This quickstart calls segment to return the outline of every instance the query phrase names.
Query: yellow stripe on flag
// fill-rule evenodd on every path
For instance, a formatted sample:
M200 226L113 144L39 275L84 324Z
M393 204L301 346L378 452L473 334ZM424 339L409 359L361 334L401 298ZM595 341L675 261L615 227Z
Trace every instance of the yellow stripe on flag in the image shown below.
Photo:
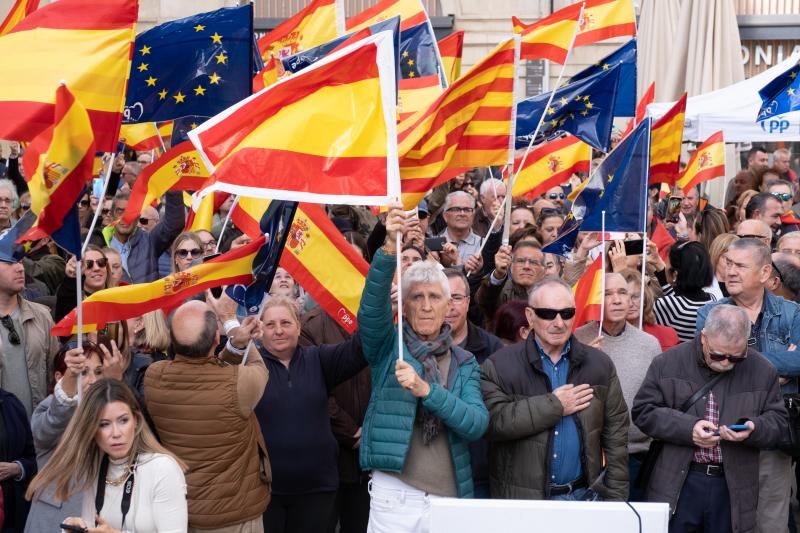
M693 187L700 183L717 177L724 176L725 172L725 160L723 132L719 131L710 137L695 151L677 183L686 193Z

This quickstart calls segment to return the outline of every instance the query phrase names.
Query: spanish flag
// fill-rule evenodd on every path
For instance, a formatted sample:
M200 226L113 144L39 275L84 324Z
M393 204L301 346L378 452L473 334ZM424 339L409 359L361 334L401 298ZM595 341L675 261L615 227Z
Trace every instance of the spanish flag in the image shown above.
M522 161L522 156L518 157L515 161L514 170L519 172L513 188L513 198L524 196L531 199L536 198L552 187L559 185L568 180L573 173L580 172L586 172L590 171L591 147L576 137L571 135L549 142L531 151L525 161L525 166L518 170Z
M137 124L122 124L120 134L120 140L124 141L125 145L129 148L136 151L143 151L150 150L161 147L161 143L155 122L145 122Z
M33 12L38 9L39 4L39 0L16 0L6 17L0 25L0 37L10 32L16 25Z
M229 193L219 192L215 192L203 197L199 202L191 206L188 213L185 227L185 231L198 231L202 230L211 232L213 225L213 218L215 214L230 195Z
M714 134L710 137L695 151L683 172L677 183L685 192L702 182L725 175L725 158L723 132L719 131Z
M398 118L401 122L419 111L428 107L435 99L441 95L443 91L440 79L438 75L431 75L412 78L407 78L398 80Z
M30 144L23 160L31 196L31 210L38 215L36 223L21 237L20 241L35 240L50 236L61 228L92 175L95 152L94 139L89 117L85 109L65 85L60 85L56 91L54 125Z
M652 82L638 103L636 108L635 119L630 119L625 130L621 136L621 139L625 138L633 130L635 126L643 121L646 115L646 109L649 104L653 103L654 99L655 82Z
M151 164L145 167L136 181L131 192L126 210L121 219L123 223L130 224L137 218L145 207L150 205L168 191L173 190L186 190L195 191L202 188L209 176L208 172L200 156L190 142L186 141L172 148Z
M636 26L634 9L632 0L585 0L585 4L574 46L579 47L615 37L632 36L636 35Z
M134 29L138 14L137 0L59 0L37 10L16 25L12 31L0 38L0 68L3 78L0 89L0 138L29 141L53 124L56 89L63 80L89 113L98 151L113 152L116 147L125 97L125 90L130 68Z
M208 184L200 193L201 197L213 191L224 191L241 196L315 202L381 205L399 195L399 179L397 170L394 47L391 32L381 32L342 49L226 110L189 133L190 139L202 154L212 174Z
M568 6L530 25L525 25L516 17L512 17L515 33L521 34L522 41L520 59L547 59L560 64L564 64L578 27L582 4L579 2Z
M573 326L573 331L588 322L594 320L600 320L603 297L602 291L603 259L604 255L600 254L588 268L580 279L573 287L573 293L575 301L576 310L576 314Z
M513 98L515 59L515 39L508 39L499 45L485 58L470 69L427 108L406 119L398 125L398 144L403 205L408 209L415 207L428 191L466 169L479 166L504 165L508 160Z
M687 98L687 92L683 95L671 109L653 125L651 133L650 164L650 171L649 184L664 182L673 185L680 172L681 147L683 139L684 122Z
M188 298L208 289L228 285L240 284L247 285L253 280L253 263L262 247L268 245L263 235L251 243L181 272L172 274L164 278L148 283L126 285L97 291L82 301L83 323L83 332L88 333L104 328L107 323L125 320L159 309L170 309L176 307ZM77 333L77 312L74 308L68 315L52 328L51 333L55 336L68 336Z
M464 30L459 30L438 41L438 43L444 70L448 85L451 85L460 77L464 42Z
M397 16L401 16L400 29L401 32L423 23L429 22L428 16L426 11L420 0L383 0L377 4L346 20L346 31L350 32L366 28L381 21Z

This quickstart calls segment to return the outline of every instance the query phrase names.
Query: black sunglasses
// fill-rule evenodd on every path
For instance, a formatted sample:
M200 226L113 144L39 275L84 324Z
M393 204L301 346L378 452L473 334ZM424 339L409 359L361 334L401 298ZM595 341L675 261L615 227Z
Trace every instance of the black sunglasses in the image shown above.
M176 250L175 256L184 259L191 255L193 257L199 257L202 253L202 249L196 248L198 249L190 249L192 250L182 249Z
M713 352L709 350L708 354L710 359L716 362L720 362L726 360L733 364L739 363L743 361L747 358L746 354L735 355Z
M563 193L549 193L548 197L552 200L559 199L563 199L567 196Z
M0 322L8 331L8 338L10 343L15 346L20 345L21 341L18 333L15 328L12 320L10 316L6 315L7 316L0 317Z
M23 210L28 210L31 208L31 204L20 204L20 208Z
M793 195L790 193L784 193L772 192L771 194L775 197L782 201L787 201L791 199L792 199Z
M79 203L81 207L89 207L90 205L90 201L88 200L81 200Z
M141 217L139 218L139 223L143 225L147 225L152 219Z
M101 213L103 216L108 215L109 215L111 211L110 208L103 208L102 210L101 208Z
M106 268L108 264L107 258L99 258L101 259L92 260L88 259L84 261L85 263L85 268L88 270L95 268L94 267L96 263L99 268Z
M528 307L533 310L537 317L544 320L554 320L558 314L564 320L568 320L573 318L576 313L576 309L573 307L560 309L542 308L537 308L529 306Z

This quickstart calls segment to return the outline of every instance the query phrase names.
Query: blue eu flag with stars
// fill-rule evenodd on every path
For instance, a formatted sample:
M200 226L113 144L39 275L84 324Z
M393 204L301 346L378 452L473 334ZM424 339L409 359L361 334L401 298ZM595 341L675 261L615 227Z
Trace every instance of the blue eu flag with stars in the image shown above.
M778 76L760 90L759 93L762 99L762 104L757 117L757 121L761 121L772 117L800 109L800 62L782 74Z
M253 52L252 3L239 7L225 8L165 23L139 34L136 39L123 119L124 123L165 121L189 115L213 116L251 94Z
M570 79L570 83L586 78L596 73L609 70L614 65L619 64L621 68L619 82L614 111L614 116L621 117L635 117L636 101L637 69L636 65L637 59L637 43L635 37L616 50L593 65L581 71Z
M517 104L516 137L516 148L527 147L540 119L545 116L534 143L539 143L554 138L563 132L571 133L593 147L607 153L610 147L615 105L621 68L618 63L607 70L602 70L584 79L566 85L556 90L550 106L547 105L551 93L545 93L522 101Z
M402 79L411 79L417 77L435 75L440 74L438 57L436 51L436 41L430 30L429 23L425 22L400 32L400 44L399 65Z

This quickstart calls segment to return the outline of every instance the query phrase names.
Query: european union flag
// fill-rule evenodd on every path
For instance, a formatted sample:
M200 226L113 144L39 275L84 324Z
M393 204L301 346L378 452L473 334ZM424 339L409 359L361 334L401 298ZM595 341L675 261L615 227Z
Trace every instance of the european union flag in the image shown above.
M173 121L173 128L170 145L174 147L180 143L189 140L188 136L188 132L196 128L211 117L204 116L196 116L193 115L189 116L178 118Z
M14 225L0 233L0 261L5 262L19 262L25 255L25 245L15 242L21 237L32 227L36 220L36 214L29 209Z
M424 76L438 75L443 71L439 67L439 62L437 52L437 46L435 38L432 34L427 21L402 31L400 35L400 53L398 57L401 75L402 79L409 79Z
M534 142L538 143L554 138L563 132L571 133L595 148L605 152L609 151L618 83L621 69L620 65L613 65L607 70L602 70L582 80L568 84L556 90L551 105L547 106L551 93L545 93L522 101L517 104L516 137L516 148L526 148L540 120L544 114L542 125Z
M761 89L759 93L762 99L762 104L757 117L757 121L761 121L772 117L800 109L800 69L800 62L782 74L778 76Z
M123 119L124 123L165 121L189 115L213 116L250 95L253 64L252 3L239 7L225 8L165 23L139 34L136 39Z
M609 70L612 65L620 64L621 69L614 111L614 116L631 117L635 115L636 101L637 69L636 65L637 59L637 43L635 37L624 45L595 64L581 71L570 79L570 83L584 79L596 73Z

